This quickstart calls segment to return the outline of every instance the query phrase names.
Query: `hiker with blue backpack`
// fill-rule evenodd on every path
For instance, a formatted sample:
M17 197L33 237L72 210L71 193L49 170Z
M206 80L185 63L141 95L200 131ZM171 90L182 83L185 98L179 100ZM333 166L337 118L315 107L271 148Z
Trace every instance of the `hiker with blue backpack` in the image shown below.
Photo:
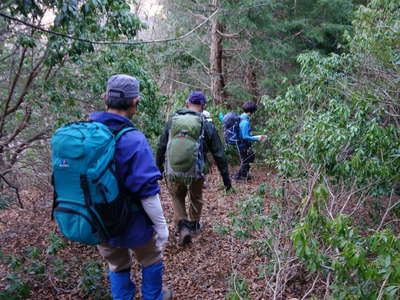
M90 121L69 124L57 130L52 139L53 183L55 192L53 214L62 233L69 239L96 246L109 265L109 279L113 299L126 300L135 299L136 287L131 278L131 266L133 253L141 266L142 278L141 288L142 300L163 300L172 299L172 291L163 287L162 281L164 268L162 260L163 250L167 242L169 233L159 198L160 188L157 181L162 177L154 161L152 151L145 137L133 124L130 119L136 112L140 100L138 79L131 76L121 74L113 76L108 80L105 98L107 112L95 112L90 115Z
M250 167L250 163L254 162L255 158L255 154L252 148L252 141L264 141L266 137L264 135L252 136L252 129L250 123L250 117L256 112L257 108L256 104L250 100L242 105L243 112L240 116L233 112L227 113L226 115L220 114L220 117L224 125L224 129L225 143L236 146L240 159L240 167L233 177L234 180L241 181L251 180L251 176L249 173Z
M207 151L211 152L221 175L226 190L232 189L228 166L224 151L223 145L213 124L207 121L202 113L206 104L206 100L205 95L201 92L192 92L186 101L186 108L177 111L166 124L164 131L159 140L156 160L157 164L164 175L168 189L172 197L173 202L175 227L179 245L184 246L191 242L193 236L197 235L201 232L202 225L200 221L203 204L203 196L202 192L205 175L205 160ZM189 194L189 212L187 215L185 200L187 194Z

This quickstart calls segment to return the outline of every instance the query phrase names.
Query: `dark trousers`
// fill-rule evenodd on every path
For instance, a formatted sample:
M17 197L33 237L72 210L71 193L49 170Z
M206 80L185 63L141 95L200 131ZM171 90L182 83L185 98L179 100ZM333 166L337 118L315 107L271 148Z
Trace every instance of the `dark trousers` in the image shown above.
M247 178L249 171L250 167L250 163L254 162L255 158L255 154L251 147L251 145L247 144L243 144L241 145L237 145L237 149L239 153L240 161L240 167L238 171L236 173L234 177L238 179L243 178Z

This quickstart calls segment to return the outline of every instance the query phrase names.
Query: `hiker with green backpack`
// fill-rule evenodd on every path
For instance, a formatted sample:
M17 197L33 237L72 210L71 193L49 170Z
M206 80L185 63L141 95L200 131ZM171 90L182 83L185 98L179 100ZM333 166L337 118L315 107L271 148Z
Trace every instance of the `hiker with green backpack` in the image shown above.
M71 240L96 246L109 265L109 278L113 300L135 299L136 287L130 276L133 253L141 266L142 277L141 288L142 300L172 300L172 291L163 287L162 281L164 268L162 260L163 251L169 235L159 197L160 188L157 181L162 177L154 161L152 151L145 137L133 124L130 119L137 110L137 105L140 101L138 80L130 76L121 74L112 76L108 81L105 99L107 112L95 112L90 115L90 121L74 122L59 128L52 137L52 156L54 196L53 214L63 235Z
M224 185L227 191L232 188L227 161L225 155L223 146L219 137L217 131L212 123L207 121L202 113L206 103L206 98L202 92L192 92L186 102L186 108L177 111L166 124L164 131L159 140L156 160L157 164L164 176L167 184L168 189L173 199L174 217L174 221L179 244L183 246L191 242L192 236L197 235L200 231L202 227L200 221L203 203L203 197L202 192L205 173L205 158L208 150L211 152L216 163L223 180ZM185 199L187 194L189 194L189 215L186 211Z

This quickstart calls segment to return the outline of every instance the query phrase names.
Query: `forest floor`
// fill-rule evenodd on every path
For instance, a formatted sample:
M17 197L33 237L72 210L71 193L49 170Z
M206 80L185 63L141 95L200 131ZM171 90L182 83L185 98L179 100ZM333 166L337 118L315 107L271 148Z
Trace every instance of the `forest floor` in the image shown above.
M256 191L260 184L272 182L273 176L264 169L253 169L254 178L246 183L234 183L236 193L225 193L219 173L215 170L207 176L208 187L204 191L204 206L201 220L204 226L202 232L191 244L184 248L177 245L174 236L172 202L164 183L162 181L162 203L170 230L170 238L164 255L165 269L164 284L174 290L174 299L204 299L208 300L225 299L227 294L236 288L231 281L236 278L246 278L251 299L264 299L267 279L260 275L259 266L265 263L265 257L259 257L252 248L251 241L243 241L235 238L231 235L220 235L213 229L216 223L225 224L229 222L228 213L236 210L235 202L241 201ZM5 210L0 210L0 243L1 247L0 262L0 290L7 285L6 274L14 273L28 282L31 292L29 299L94 299L99 298L82 293L82 289L76 287L82 278L81 265L88 261L100 261L104 267L103 276L107 267L95 248L65 241L65 246L57 245L57 239L51 241L50 234L57 231L55 223L50 220L51 202L51 195L31 189L21 192L24 209L14 206ZM35 258L45 267L40 278L36 269L29 268ZM139 282L138 266L134 266L134 279ZM31 247L35 247L40 251L39 255L33 256ZM269 207L269 197L265 195L265 210ZM58 252L49 251L49 247L61 248ZM105 279L100 285L104 288L108 284ZM290 299L292 295L287 295L286 299Z

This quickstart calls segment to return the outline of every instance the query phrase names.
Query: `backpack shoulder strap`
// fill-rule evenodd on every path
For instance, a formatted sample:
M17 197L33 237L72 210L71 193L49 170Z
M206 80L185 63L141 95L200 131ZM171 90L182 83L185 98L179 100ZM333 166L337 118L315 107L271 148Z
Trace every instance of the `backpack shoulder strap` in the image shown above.
M115 136L116 141L118 141L121 137L124 134L129 131L132 131L137 129L134 127L125 127L121 129L119 129L113 132Z
M205 135L205 130L206 120L204 116L204 115L201 114L199 117L201 121L201 130L200 134L199 139L203 140Z
M190 114L195 115L203 115L200 113L195 111L189 110L179 110L175 112L173 116L180 115Z

